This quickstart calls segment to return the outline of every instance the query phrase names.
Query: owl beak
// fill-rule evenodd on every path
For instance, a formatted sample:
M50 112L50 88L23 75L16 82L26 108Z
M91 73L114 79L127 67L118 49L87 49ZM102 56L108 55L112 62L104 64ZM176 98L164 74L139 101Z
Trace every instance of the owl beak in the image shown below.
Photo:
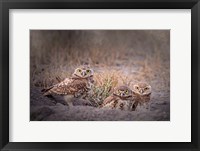
M143 90L138 91L142 94L143 94Z
M86 72L82 72L81 75L84 76L86 75Z

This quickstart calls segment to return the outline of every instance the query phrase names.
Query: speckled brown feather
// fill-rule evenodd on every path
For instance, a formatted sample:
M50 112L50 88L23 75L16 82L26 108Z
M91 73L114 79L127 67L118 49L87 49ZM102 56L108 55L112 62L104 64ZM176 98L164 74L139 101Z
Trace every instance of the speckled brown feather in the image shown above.
M131 110L131 109L133 102L132 98L130 97L128 97L125 99L120 98L119 96L112 95L106 98L101 106L102 107L107 107L113 109L127 110Z
M107 104L113 102L111 101L119 100L119 98L117 96L113 95L112 95L108 97L104 100L102 105L100 106L103 107Z
M132 108L133 111L135 111L138 105L142 105L146 103L149 103L150 101L150 99L151 93L147 95L142 95L142 96L138 94L134 93L134 102Z
M88 91L87 82L87 80L85 79L81 79L75 78L77 79L71 78L70 79L66 79L63 81L47 89L43 90L44 93L45 91L44 95L49 95L53 94L62 95L75 95L75 93L79 91L84 92Z

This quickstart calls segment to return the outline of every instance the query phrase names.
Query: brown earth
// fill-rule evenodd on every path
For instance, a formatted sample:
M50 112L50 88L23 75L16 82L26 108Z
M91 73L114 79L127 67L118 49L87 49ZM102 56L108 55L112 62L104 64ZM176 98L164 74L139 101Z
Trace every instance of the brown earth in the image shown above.
M118 30L110 31L102 30L66 31L44 31L32 30L30 33L30 61L30 85L31 83L30 92L30 116L31 120L58 121L84 121L82 120L91 121L120 121L170 121L170 32L167 30L132 30L128 31ZM65 103L62 97L56 96L53 98L49 98L42 95L41 89L57 83L56 77L63 79L70 76L75 68L84 63L89 63L95 72L94 78L95 82L95 97L91 98L88 100L82 100L74 99L74 107L69 107ZM103 100L112 93L113 88L122 84L130 85L142 81L146 81L152 86L151 105L150 111L143 109L136 111L123 111L108 109L101 109L96 105L94 104L94 100L101 104Z

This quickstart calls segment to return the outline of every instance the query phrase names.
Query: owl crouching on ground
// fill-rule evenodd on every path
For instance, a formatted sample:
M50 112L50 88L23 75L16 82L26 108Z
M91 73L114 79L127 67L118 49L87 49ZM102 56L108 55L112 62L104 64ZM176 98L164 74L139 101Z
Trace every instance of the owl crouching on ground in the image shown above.
M88 93L91 89L94 81L93 79L94 71L88 66L82 66L76 69L75 70L71 78L67 78L57 84L54 85L46 89L43 89L42 91L44 96L53 95L63 95L65 99L65 101L69 104L67 105L72 105L72 98L86 97Z
M126 86L120 86L116 88L115 88L113 93L102 102L104 103L100 106L103 108L120 109L121 110L131 110L131 108L133 104L132 92L131 89L130 89Z
M152 89L150 85L148 83L140 82L141 83L134 84L133 87L132 92L133 90L134 99L134 103L132 107L132 110L134 111L137 110L135 109L139 107L139 108L143 107L150 110L150 99L152 91Z

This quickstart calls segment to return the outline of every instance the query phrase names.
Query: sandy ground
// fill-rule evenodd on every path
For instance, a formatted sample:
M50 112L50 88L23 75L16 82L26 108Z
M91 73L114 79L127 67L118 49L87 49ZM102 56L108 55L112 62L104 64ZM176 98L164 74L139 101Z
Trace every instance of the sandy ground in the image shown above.
M152 93L151 106L150 110L145 109L141 108L136 111L123 111L112 109L100 109L96 107L91 106L89 102L85 100L74 100L73 106L70 106L66 105L62 97L57 97L51 98L45 97L41 94L40 89L41 88L33 87L31 89L31 115L30 117L32 121L36 120L37 121L169 121L170 119L170 108L169 99L167 94L164 94L157 92Z
M61 31L43 31L32 30L30 33L30 89L30 119L40 121L124 121L170 121L170 31L166 30L118 30L114 31L94 30L83 31L79 30ZM74 70L74 69L84 63L89 63L94 70L96 85L99 91L96 92L96 99L98 99L111 94L113 92L108 92L108 88L113 88L122 83L127 83L130 87L129 82L136 82L145 81L150 84L152 88L151 103L151 108L148 110L142 108L135 111L124 111L108 109L101 109L97 107L88 100L74 100L74 106L70 107L66 105L62 97L49 98L42 95L41 90L42 88L50 86L56 83L56 77L58 76L62 79L70 77Z

